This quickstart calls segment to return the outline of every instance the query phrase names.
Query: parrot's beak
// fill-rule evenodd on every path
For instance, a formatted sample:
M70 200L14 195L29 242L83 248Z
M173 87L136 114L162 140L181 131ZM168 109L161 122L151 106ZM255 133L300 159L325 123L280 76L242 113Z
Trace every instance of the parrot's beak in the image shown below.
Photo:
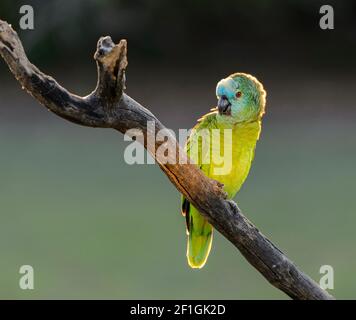
M230 115L231 113L231 104L227 98L226 96L221 96L218 101L217 107L220 115Z

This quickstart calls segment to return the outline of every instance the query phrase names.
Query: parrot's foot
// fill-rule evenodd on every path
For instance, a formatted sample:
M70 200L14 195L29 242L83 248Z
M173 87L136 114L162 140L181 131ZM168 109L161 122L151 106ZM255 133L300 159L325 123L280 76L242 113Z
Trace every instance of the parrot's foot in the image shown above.
M236 203L232 200L227 200L227 201L234 213L235 214L240 213L241 211Z

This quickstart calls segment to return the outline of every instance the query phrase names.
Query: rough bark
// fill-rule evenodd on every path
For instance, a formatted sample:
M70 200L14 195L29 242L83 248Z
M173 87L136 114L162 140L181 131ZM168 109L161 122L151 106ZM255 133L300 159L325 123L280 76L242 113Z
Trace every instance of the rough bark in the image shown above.
M148 110L124 93L125 85L125 70L127 66L127 45L125 40L121 40L119 44L114 44L110 37L103 37L99 39L94 57L97 63L98 75L98 83L94 91L87 96L81 97L71 93L61 86L51 77L43 73L28 60L21 42L16 32L5 22L0 20L0 53L21 86L44 106L57 115L67 120L84 126L93 127L111 128L124 133L129 129L136 128L142 130L146 138L149 131L166 129L159 120ZM223 187L219 182L209 179L193 163L181 164L174 159L182 159L181 163L188 162L187 156L172 135L166 142L157 141L152 145L145 143L145 147L153 156L162 170L173 184L204 216L215 228L234 244L249 262L253 266L274 286L281 290L294 299L317 299L328 300L333 298L330 294L320 288L318 284L297 268L295 264L290 260L245 217L234 202L227 200ZM176 150L175 155L168 163L155 151L165 142L168 147L172 147ZM147 126L148 121L154 122L154 127Z

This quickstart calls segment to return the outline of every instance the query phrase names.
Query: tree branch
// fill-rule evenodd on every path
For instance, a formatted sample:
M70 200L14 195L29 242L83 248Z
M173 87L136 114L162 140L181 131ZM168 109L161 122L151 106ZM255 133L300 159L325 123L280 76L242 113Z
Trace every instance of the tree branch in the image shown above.
M14 75L23 88L49 110L65 119L78 124L90 127L112 128L124 133L129 129L136 128L142 130L145 136L145 146L175 187L195 206L212 225L240 250L247 260L274 286L278 288L294 299L333 299L333 297L323 290L309 277L301 271L245 217L234 202L227 200L222 184L207 177L193 163L187 163L188 158L172 135L166 142L156 141L154 145L147 144L146 134L160 131L165 128L155 116L133 99L124 93L125 85L125 70L127 66L126 52L127 48L126 41L122 40L116 46L109 37L104 37L99 40L94 58L97 62L98 72L98 80L96 89L86 97L80 97L69 92L49 76L44 74L36 67L29 62L17 33L5 22L0 20L0 53ZM155 150L164 143L172 150L176 150L174 160L168 162ZM154 123L154 127L147 126L148 121Z

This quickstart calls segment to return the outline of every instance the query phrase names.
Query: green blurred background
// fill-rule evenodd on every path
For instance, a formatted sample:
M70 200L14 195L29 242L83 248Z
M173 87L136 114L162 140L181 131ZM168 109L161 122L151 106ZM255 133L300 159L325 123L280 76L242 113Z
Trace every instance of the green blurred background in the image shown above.
M335 272L335 289L330 292L340 299L356 299L356 253L354 248L356 216L355 190L356 130L355 122L356 68L356 6L354 1L327 1L335 8L335 31L322 31L319 27L319 9L324 1L177 1L94 1L4 1L0 2L0 18L9 21L19 32L31 60L73 92L86 95L96 84L96 69L92 58L99 35L111 35L115 41L127 37L129 48L129 66L127 74L127 93L152 110L166 126L175 129L192 127L197 119L215 104L214 90L217 81L236 70L255 74L264 84L268 92L267 113L250 176L236 199L246 215L304 271L319 282L321 265L332 265ZM179 211L179 194L155 165L128 166L122 155L127 144L118 133L108 130L85 128L69 123L48 112L24 92L1 61L0 75L0 299L68 298L149 299L283 299L287 297L273 287L251 267L231 244L217 233L211 255L205 268L199 271L188 269L185 257L185 226ZM18 26L19 9L22 4L32 4L35 10L35 31L21 31ZM35 290L21 290L18 285L20 265L33 265L35 273Z

